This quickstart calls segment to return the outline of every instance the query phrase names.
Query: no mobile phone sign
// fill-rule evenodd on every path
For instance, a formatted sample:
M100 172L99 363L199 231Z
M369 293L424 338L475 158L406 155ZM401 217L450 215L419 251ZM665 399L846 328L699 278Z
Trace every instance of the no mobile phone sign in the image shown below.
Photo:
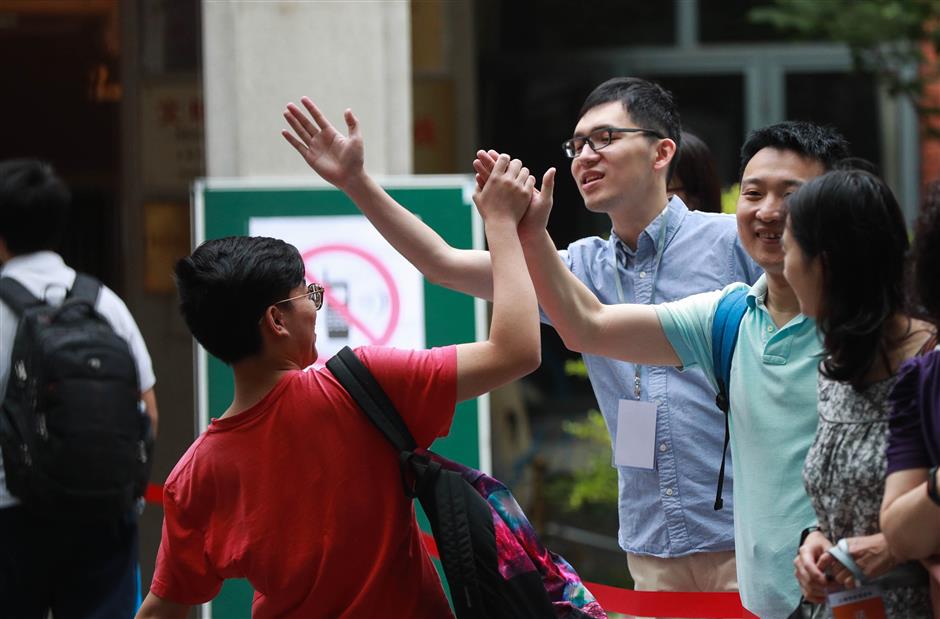
M312 218L277 218L251 219L250 234L280 238L296 246L303 256L308 281L321 283L325 288L323 309L318 313L316 329L319 360L326 360L344 346L378 345L405 348L425 348L423 281L421 275L385 241L363 216L327 216Z

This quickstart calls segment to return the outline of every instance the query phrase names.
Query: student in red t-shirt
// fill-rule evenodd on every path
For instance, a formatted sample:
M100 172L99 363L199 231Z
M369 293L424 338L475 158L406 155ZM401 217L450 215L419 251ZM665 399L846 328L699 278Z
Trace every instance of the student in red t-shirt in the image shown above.
M324 289L304 280L305 268L298 250L282 241L268 238L231 237L206 242L175 267L183 315L192 334L208 351L232 367L235 388L232 404L194 443L172 471L165 484L163 534L152 585L137 618L185 617L190 607L213 599L226 578L247 578L255 590L252 617L384 617L435 618L452 616L436 572L421 544L412 503L403 493L396 453L327 370L306 370L317 358L314 328ZM540 362L538 313L516 229L520 202L529 203L535 181L519 161L502 154L485 188L473 197L485 223L494 276L492 325L486 341L420 351L367 347L356 350L403 416L417 442L424 447L448 432L456 402L470 399L533 371ZM338 141L310 124L302 148L334 150L362 147L358 132ZM321 129L329 124L315 113Z

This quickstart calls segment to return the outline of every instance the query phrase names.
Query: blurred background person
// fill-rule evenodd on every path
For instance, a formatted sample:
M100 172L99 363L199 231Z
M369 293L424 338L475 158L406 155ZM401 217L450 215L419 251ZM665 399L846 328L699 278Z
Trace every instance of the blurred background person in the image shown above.
M708 146L695 134L683 130L674 171L667 190L668 195L677 195L690 210L695 210L718 213L722 212L721 205L721 182L716 170L714 158Z
M6 452L0 466L0 592L0 613L5 617L131 617L138 606L138 512L133 504L114 511L102 496L102 511L92 518L56 493L55 514L36 510L36 501L15 495L14 472L3 466L16 462ZM0 160L0 280L9 292L9 277L30 295L50 305L60 306L76 286L77 273L58 252L64 237L75 233L67 224L72 200L69 188L48 163L35 159ZM65 484L78 494L99 486L98 471L108 485L114 480L103 465L88 469L78 460L93 452L99 463L108 461L126 441L117 434L126 430L125 417L104 412L89 419L91 408L67 407L44 395L39 401L37 418L56 418L44 426L57 456L69 465L43 468L43 488ZM141 401L155 434L158 417L152 359L135 321L122 299L104 284L98 291L94 309L126 344L135 363ZM74 369L67 380L33 383L67 395L75 403L80 395L96 394L94 410L138 414L132 398L129 411L107 383L120 383L112 372L93 384ZM0 304L0 402L4 402L4 439L14 418L10 407L11 372L20 317L5 295ZM97 359L109 341L100 339L100 348L83 348L84 341L70 338L71 354L90 363L97 360L102 373L111 370L110 361ZM63 331L60 321L43 331L43 337L54 340L53 326ZM92 479L59 476L64 467L71 475L90 474ZM40 482L19 483L32 489ZM47 454L42 462L52 462Z

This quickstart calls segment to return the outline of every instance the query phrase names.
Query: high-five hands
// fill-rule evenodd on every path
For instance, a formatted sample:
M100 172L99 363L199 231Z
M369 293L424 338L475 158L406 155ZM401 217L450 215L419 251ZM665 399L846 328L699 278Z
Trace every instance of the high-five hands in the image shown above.
M297 151L314 171L325 180L342 190L364 173L364 146L357 119L349 108L345 111L344 116L348 131L348 137L343 135L335 129L313 102L307 97L302 97L301 102L309 113L310 117L294 104L289 102L283 114L293 131L283 130L282 135Z
M489 178L484 187L478 184L473 200L485 221L503 221L508 220L515 226L525 213L531 200L536 180L518 158L510 160L509 155L499 154L489 172Z
M521 240L545 230L553 203L553 193L556 170L552 167L547 170L543 176L541 190L535 189L533 182L531 200L526 211L519 222L519 233ZM473 167L476 173L477 191L486 188L492 176L494 168L500 156L495 150L486 151L480 150L477 154L477 158L473 163Z

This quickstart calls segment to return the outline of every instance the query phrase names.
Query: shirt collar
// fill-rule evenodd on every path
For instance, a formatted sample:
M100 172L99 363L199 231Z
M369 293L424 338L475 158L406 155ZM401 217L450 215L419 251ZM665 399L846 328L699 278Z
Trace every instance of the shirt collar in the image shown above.
M746 295L746 302L749 308L753 310L760 310L769 313L766 307L766 299L768 288L766 274L762 273L756 282L751 286ZM787 326L796 326L810 319L801 313L790 320Z
M640 236L646 235L650 241L653 251L659 251L658 243L660 234L660 226L666 221L666 232L663 236L663 242L668 243L689 213L689 209L678 196L673 196L666 204L666 206L640 234ZM610 240L613 245L620 248L626 255L631 256L635 255L636 251L629 248L611 227L610 232Z
M60 255L52 251L44 250L14 256L9 261L5 262L0 270L0 274L6 275L10 275L27 271L47 271L64 267L64 262Z
M667 227L663 236L663 242L668 243L690 211L681 199L677 196L673 196L667 203L665 208L649 224L640 235L646 235L649 239L654 251L658 251L657 242L661 232L660 227L665 219ZM623 257L621 261L623 263L636 255L636 251L632 249L611 229L609 243L615 255L619 255Z
M667 227L663 235L664 242L668 242L675 233L684 219L688 215L689 210L682 200L678 196L674 196L668 200L666 206L663 210L645 229L642 234L647 235L651 241L655 249L658 251L657 242L661 234L661 227L665 221Z
M761 274L757 281L751 286L746 295L746 304L752 309L763 308L766 299L767 289L766 274Z

